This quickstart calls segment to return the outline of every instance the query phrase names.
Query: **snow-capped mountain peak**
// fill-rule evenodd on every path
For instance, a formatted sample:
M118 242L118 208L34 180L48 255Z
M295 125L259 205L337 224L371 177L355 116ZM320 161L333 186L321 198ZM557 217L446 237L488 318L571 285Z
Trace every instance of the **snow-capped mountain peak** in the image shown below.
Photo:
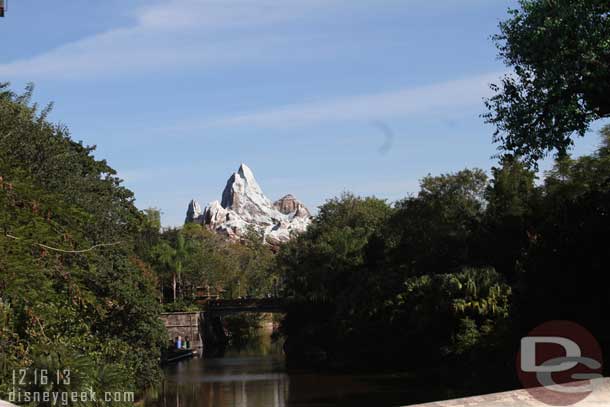
M223 208L233 210L237 213L247 215L251 214L253 215L264 211L268 208L273 206L270 200L265 196L257 182L252 172L248 166L242 163L237 172L233 173L229 179L223 192L221 204Z
M192 199L189 204L187 210L186 218L186 222L193 219L197 218L201 216L203 212L198 202L194 199Z
M242 163L237 171L230 176L223 192L221 202L215 201L210 203L202 212L196 201L192 200L188 207L186 222L193 222L200 223L215 231L226 235L233 240L240 240L251 227L262 234L265 241L274 245L289 240L294 234L304 232L311 221L311 215L305 206L291 195L287 195L274 203L266 197L254 176L253 172L247 165Z

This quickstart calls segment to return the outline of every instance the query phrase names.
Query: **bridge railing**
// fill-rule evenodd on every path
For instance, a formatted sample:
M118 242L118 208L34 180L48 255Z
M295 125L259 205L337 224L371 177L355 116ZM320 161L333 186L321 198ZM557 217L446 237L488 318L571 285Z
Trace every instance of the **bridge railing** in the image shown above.
M225 309L230 308L234 309L239 308L280 308L284 306L284 302L278 298L244 298L240 299L207 299L199 303L206 309Z

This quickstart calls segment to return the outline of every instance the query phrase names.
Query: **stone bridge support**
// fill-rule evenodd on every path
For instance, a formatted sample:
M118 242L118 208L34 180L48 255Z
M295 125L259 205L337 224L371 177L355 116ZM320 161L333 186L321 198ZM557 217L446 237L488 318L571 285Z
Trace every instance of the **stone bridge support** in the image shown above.
M175 312L171 313L162 313L160 317L164 324L168 332L168 341L173 339L178 336L184 338L188 337L191 344L191 348L195 349L203 347L202 335L203 329L203 316L201 312Z

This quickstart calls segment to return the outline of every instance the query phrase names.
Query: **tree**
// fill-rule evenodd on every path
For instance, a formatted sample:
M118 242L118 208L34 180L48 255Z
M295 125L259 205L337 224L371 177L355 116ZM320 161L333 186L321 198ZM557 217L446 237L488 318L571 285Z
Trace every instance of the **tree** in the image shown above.
M607 231L610 227L610 180L609 129L605 128L602 135L602 143L595 153L576 158L564 157L556 161L554 168L547 173L543 185L539 187L529 214L524 218L528 237L519 259L521 272L514 284L515 290L514 314L518 319L519 333L524 335L535 326L545 321L561 319L574 321L589 329L603 346L610 344L610 330L602 314L610 305L605 278L610 257L607 247Z
M162 281L166 280L168 276L170 276L172 292L172 298L173 302L176 302L177 296L177 282L175 264L176 249L171 246L168 241L162 240L150 250L153 260L153 265L159 273L159 276ZM163 292L163 285L162 287L161 286Z
M397 204L397 210L393 217L388 230L383 234L396 241L388 244L393 263L403 269L402 275L417 275L458 271L462 266L476 264L473 245L476 241L475 237L482 222L485 205L485 192L487 185L487 176L481 169L465 169L455 173L432 176L428 176L421 180L421 189L417 196L406 198Z
M151 248L159 242L161 227L161 211L156 208L148 208L143 211L143 220L140 232L140 238L136 243L136 249L141 257L147 260L151 260L146 257L150 254Z
M419 276L407 279L404 283L402 291L391 300L390 315L389 320L393 330L404 341L411 344L405 355L412 361L420 361L428 364L433 360L438 360L450 354L459 355L474 351L481 350L481 342L485 340L485 336L490 335L497 324L503 324L509 315L511 290L499 274L492 269L465 269L457 273Z
M491 265L511 282L515 283L519 265L528 250L534 214L540 202L541 190L535 186L535 173L527 168L526 165L511 156L505 156L501 161L499 166L492 168L492 177L485 193L485 197L488 203L485 213L479 247L484 248L483 253L487 253L486 262Z
M135 207L133 193L121 185L115 170L103 160L97 160L93 155L94 148L73 141L67 128L47 122L48 108L41 111L29 103L33 89L30 85L23 95L17 95L0 83L0 344L11 355L6 361L10 368L42 368L47 365L50 349L62 360L69 360L68 355L77 355L97 366L112 365L125 391L148 386L160 379L158 360L166 333L158 317L160 311L155 290L155 277L136 250L146 223L144 214ZM6 371L0 371L0 397L7 389ZM95 377L99 372L92 372L87 382L97 382Z
M187 223L181 228L164 229L157 238L159 242L150 248L147 256L161 284L161 292L164 299L173 303L165 305L168 310L184 310L195 306L196 292L198 287L209 288L211 294L222 293L224 297L232 298L242 295L250 295L260 297L272 293L280 278L272 270L273 254L271 247L263 243L262 236L253 230L240 242L232 242L200 225L193 223ZM163 287L171 287L171 290L165 291Z
M556 151L559 156L564 156L573 143L574 134L584 136L592 121L610 116L610 3L605 0L520 0L521 8L509 10L510 18L500 24L500 34L494 36L500 55L506 65L514 69L513 73L505 76L500 85L492 85L492 89L496 94L485 102L489 112L484 116L488 122L496 126L494 141L500 143L499 149L521 157L529 164L534 164L551 151Z
M348 193L330 200L320 207L319 215L307 232L282 247L277 259L278 267L284 278L287 293L294 301L282 325L282 332L287 336L286 349L290 361L311 353L325 354L335 362L349 364L355 354L359 363L417 367L419 362L478 357L481 361L497 350L509 316L511 301L511 289L500 274L488 267L467 267L485 258L475 243L479 241L487 204L485 196L488 184L484 171L467 169L451 174L424 177L419 195L400 201L394 209L381 199L356 197Z
M183 298L182 285L182 279L183 265L185 261L188 254L186 241L184 235L179 231L178 231L175 244L174 263L175 274L177 281L180 286L180 290L179 295ZM176 297L175 288L176 285L174 283L174 297Z
M350 281L354 276L354 271L364 264L364 248L371 237L392 213L390 206L383 200L372 197L363 198L347 193L340 197L331 199L321 206L317 218L307 231L281 248L277 261L279 272L284 276L287 293L299 299L324 302L335 300L340 293L347 292L351 286Z

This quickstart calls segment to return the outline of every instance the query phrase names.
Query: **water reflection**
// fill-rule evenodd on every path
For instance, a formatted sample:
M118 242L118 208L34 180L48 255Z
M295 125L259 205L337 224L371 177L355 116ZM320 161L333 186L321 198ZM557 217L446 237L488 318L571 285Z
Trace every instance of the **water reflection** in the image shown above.
M151 407L197 407L201 406L212 407L284 407L288 398L289 378L285 371L280 343L271 342L269 332L261 332L260 336L250 341L240 349L231 349L221 358L197 358L170 365L165 368L165 380L161 388L148 395L145 405Z
M169 407L193 407L197 406L224 407L232 406L237 407L260 406L283 407L288 396L289 380L288 375L281 371L283 364L283 360L269 356L262 356L258 357L250 356L228 356L220 359L195 359L179 363L166 369L166 379L158 400L145 405Z
M413 392L419 392L417 386L406 385L405 378L391 375L321 374L314 372L286 372L280 344L272 344L267 334L244 349L230 351L221 358L187 360L165 367L166 378L161 388L155 393L151 393L145 402L146 407L277 407L380 406L396 406L409 404L422 400Z

